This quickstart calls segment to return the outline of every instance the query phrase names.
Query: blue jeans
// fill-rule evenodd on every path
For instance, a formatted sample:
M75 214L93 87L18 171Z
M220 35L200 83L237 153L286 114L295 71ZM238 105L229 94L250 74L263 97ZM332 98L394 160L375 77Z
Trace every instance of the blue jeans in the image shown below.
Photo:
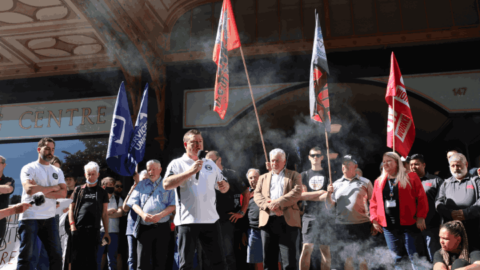
M43 244L48 255L50 267L51 270L61 270L63 262L62 259L62 255L59 232L58 223L54 217L41 220L23 220L19 221L18 233L20 236L20 247L18 259L17 270L28 270L35 269L37 260L34 253L37 236L39 237Z
M136 238L132 235L127 235L128 245L128 269L131 270L136 270L137 268L137 242Z
M401 226L398 228L391 228L383 227L384 232L384 236L388 247L395 262L395 270L405 269L405 256L407 255L414 270L419 269L416 267L415 258L416 250L414 233L409 229L413 226Z
M111 241L108 245L107 260L108 258L108 269L111 270L116 270L117 268L117 260L116 260L118 245L118 233L109 233ZM101 270L101 262L103 253L106 246L103 246L99 245L97 253L97 270ZM105 233L101 231L100 238L101 239L103 239Z
M37 262L33 265L36 265L36 270L49 270L49 262L48 255L44 246L39 237L36 237L36 242L34 246L34 259Z

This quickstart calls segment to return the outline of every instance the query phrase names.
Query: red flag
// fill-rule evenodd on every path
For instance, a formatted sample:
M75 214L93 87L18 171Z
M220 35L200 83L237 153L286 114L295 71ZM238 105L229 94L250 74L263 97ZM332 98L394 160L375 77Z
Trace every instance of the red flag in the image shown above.
M403 79L397 62L394 54L392 51L391 60L391 67L389 81L387 87L386 97L385 99L389 106L387 129L387 146L393 149L393 134L395 134L395 150L402 156L406 157L409 153L415 139L415 127ZM395 97L394 101L395 103L395 113L393 107L393 97ZM393 120L395 114L395 121Z
M214 97L214 109L219 115L221 119L224 119L228 107L229 91L229 81L228 58L228 51L238 48L241 44L236 25L230 0L224 0L223 4L216 38L214 47L213 60L217 65L217 70Z
M326 131L330 132L331 128L330 107L329 101L327 77L329 72L325 49L323 39L323 37L319 23L317 12L316 15L316 26L310 73L309 95L310 103L310 115L313 120L324 123Z

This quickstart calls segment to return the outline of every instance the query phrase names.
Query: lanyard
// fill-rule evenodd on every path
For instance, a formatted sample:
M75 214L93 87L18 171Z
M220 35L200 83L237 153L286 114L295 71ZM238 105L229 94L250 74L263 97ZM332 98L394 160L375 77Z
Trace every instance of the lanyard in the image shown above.
M390 191L390 200L393 200L394 192L394 185L392 185L392 183L390 179L387 180L389 185Z

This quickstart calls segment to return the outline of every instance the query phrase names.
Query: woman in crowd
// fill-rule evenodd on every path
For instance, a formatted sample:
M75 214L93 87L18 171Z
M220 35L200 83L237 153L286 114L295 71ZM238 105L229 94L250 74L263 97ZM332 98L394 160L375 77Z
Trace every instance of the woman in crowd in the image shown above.
M426 228L425 221L428 211L428 200L420 180L415 172L407 174L399 155L393 152L388 152L383 155L383 168L382 173L379 178L375 181L373 193L370 203L370 218L376 231L384 234L385 239L394 259L396 269L403 269L400 265L403 258L407 253L414 270L418 268L413 260L416 252L415 243L415 234Z
M469 250L468 240L465 228L461 221L455 220L446 223L442 225L439 233L440 239L441 249L434 254L434 266L433 270L454 270L473 264L477 266L469 269L480 269L480 251L477 250L473 251Z

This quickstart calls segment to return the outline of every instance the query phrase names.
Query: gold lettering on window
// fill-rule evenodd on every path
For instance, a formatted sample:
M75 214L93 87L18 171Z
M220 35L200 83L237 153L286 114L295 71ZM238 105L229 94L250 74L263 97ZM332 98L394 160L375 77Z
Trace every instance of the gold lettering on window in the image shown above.
M43 124L39 126L38 125L38 121L44 119L42 118L44 117L39 115L44 113L44 111L36 111L35 114L35 123L34 128L42 128L43 126Z
M106 106L98 106L97 109L97 120L96 124L103 124L107 122L105 120L101 121L100 118L100 116L105 116L105 112L102 112L102 109L106 109Z
M66 112L68 112L66 113L71 112L69 126L72 126L73 125L73 121L74 113L76 110L78 113L79 109L77 108L73 109L67 109Z
M24 127L22 123L23 118L26 114L30 114L33 115L33 112L31 111L27 111L25 112L20 116L19 121L19 126L23 129L30 129L31 127L31 125L27 127Z
M47 127L51 127L51 122L52 116L54 120L60 129L61 125L62 111L64 110L60 109L59 112L59 117L58 119L56 118L54 113L53 112L49 110L48 123Z
M92 125L94 124L89 117L89 116L91 113L91 109L87 107L88 108L82 108L82 120L81 125L85 125L85 120L86 118L88 122Z

